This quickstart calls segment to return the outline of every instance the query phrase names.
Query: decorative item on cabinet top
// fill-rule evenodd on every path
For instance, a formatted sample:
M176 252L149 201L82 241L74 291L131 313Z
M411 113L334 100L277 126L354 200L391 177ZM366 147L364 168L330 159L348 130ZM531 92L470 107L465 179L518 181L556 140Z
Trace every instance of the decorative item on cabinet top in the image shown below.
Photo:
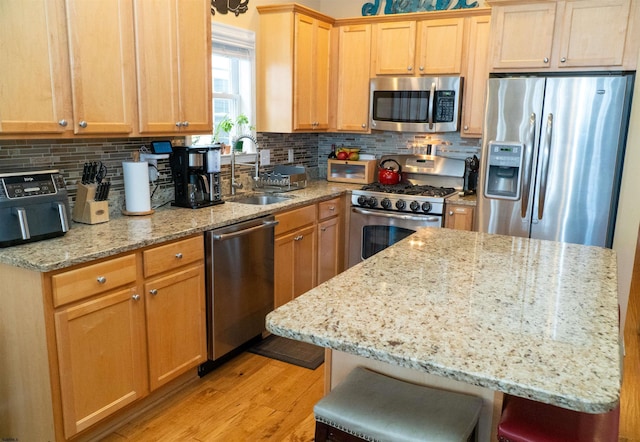
M229 12L235 13L236 18L239 14L244 13L248 10L248 6L249 0L211 0L211 14L215 16L216 11L221 14L226 14Z
M436 11L455 9L466 9L478 7L480 5L476 0L469 4L464 0L439 0L387 0L383 12L386 14L393 14L417 12ZM373 2L368 2L362 5L362 16L372 16L378 14L380 7L381 0L376 0Z

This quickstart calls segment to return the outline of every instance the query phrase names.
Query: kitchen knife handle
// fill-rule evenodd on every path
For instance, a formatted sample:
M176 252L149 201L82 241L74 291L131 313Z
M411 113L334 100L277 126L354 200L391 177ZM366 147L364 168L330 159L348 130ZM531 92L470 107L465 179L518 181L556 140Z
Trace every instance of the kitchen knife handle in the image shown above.
M521 218L526 218L529 203L529 199L531 179L531 172L533 152L533 148L535 141L536 118L536 114L533 112L530 116L529 125L529 136L527 141L523 148L524 148L523 157L523 172L521 184Z
M24 208L16 208L15 210L18 218L21 234L23 240L27 240L31 238L28 223L26 212Z
M543 216L546 194L547 183L549 163L551 141L553 129L553 114L549 113L547 120L547 125L545 135L545 143L543 152L541 173L540 176L540 186L538 196L538 219L541 220Z
M61 224L62 230L65 233L69 231L69 224L65 205L59 202L55 202L53 206L57 209Z

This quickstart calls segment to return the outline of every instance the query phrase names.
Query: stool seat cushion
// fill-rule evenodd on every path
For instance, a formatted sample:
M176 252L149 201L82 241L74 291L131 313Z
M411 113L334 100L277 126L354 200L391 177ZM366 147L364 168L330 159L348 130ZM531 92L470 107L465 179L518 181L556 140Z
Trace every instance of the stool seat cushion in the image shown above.
M619 406L607 413L599 414L593 414L574 411L527 399L509 395L505 395L502 414L498 427L498 437L500 441L523 442L565 442L569 441L576 442L588 441L607 442L617 442L619 426Z
M315 405L314 410L316 420L366 440L403 442L408 441L466 441L473 431L477 423L482 405L482 399L475 396L417 385L385 376L357 366L346 379Z

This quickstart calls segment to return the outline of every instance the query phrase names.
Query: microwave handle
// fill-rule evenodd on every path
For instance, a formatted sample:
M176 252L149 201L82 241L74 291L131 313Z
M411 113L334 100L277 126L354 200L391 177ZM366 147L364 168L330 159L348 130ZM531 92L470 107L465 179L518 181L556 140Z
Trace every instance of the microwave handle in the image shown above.
M429 98L428 109L428 117L429 129L432 130L433 128L433 111L434 99L435 95L436 83L432 81L431 85Z

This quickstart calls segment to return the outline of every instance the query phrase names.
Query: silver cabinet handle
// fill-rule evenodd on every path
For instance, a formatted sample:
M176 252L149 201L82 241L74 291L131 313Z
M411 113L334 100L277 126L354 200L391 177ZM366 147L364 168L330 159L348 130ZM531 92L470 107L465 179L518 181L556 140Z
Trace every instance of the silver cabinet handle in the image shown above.
M303 235L299 235L295 237L294 236L294 241L299 241L303 239L304 237Z
M158 294L158 290L156 289L152 289L148 292L152 295L155 296Z
M182 126L183 123L178 121L178 122L175 123L176 127L178 127L178 128Z
M408 66L407 69L408 71L412 71L413 67L412 66Z
M321 230L323 232L324 232L328 229L326 227L322 227Z
M102 276L100 276L97 278L97 282L100 284L105 284L107 280L106 277Z
M549 58L545 57L543 60L544 63L549 63Z
M176 259L181 259L183 258L183 254L179 252L180 253L176 253L175 256Z
M424 66L420 66L419 69L420 71L424 71Z
M86 128L88 125L86 121L82 120L77 124L82 128Z
M132 299L136 301L140 300L140 295L138 294L134 294L132 297Z
M364 123L360 126L364 129L367 127L366 123Z
M330 206L328 209L331 211L335 211L335 206Z
M62 127L66 127L68 124L68 122L64 119L60 120L59 120L58 124Z
M562 57L560 61L563 63L565 63L567 61L566 57Z
M27 240L31 238L30 233L27 217L26 210L23 208L16 208L15 211L18 218L21 234L23 240Z
M449 216L453 216L454 214L454 212L453 211L449 211L448 214Z
M189 126L189 122L188 121L184 121L183 123L182 121L182 125L183 127L187 127Z

